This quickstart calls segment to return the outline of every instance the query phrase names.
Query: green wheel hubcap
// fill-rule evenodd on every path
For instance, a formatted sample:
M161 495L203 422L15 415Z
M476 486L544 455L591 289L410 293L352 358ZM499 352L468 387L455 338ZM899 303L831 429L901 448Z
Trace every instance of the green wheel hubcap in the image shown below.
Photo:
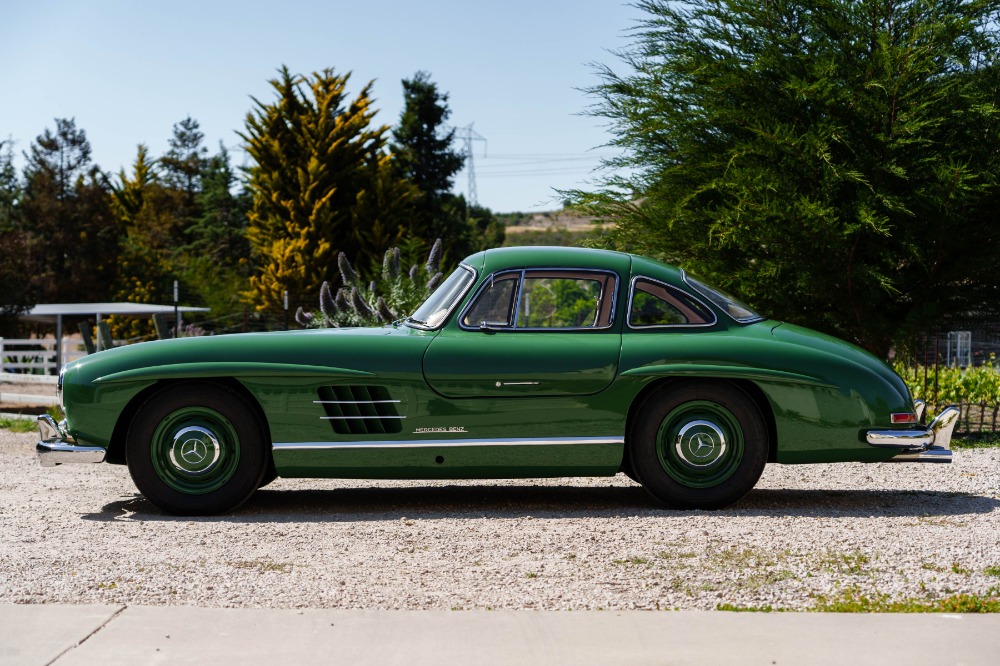
M188 407L171 413L161 421L155 430L150 444L153 467L161 480L174 490L188 494L204 494L218 489L232 477L239 460L239 439L234 427L225 417L213 410L202 407Z
M738 420L729 410L712 401L691 401L678 406L668 413L661 423L657 433L657 454L661 467L675 481L691 488L702 488L714 486L726 480L736 471L743 456L744 448L744 436Z

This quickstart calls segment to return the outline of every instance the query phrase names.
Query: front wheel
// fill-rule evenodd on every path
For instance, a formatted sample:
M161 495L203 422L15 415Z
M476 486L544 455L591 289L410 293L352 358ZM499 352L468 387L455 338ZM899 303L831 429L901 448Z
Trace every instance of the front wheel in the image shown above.
M768 448L767 429L756 403L738 386L725 382L698 381L664 388L653 394L640 407L629 444L630 461L638 480L653 496L671 507L682 509L718 509L737 501L754 487L766 464Z
M262 425L256 411L242 396L222 385L200 382L171 385L150 396L138 411L129 429L126 444L127 466L137 487L144 496L162 510L179 515L208 515L226 512L240 505L258 488L267 467L267 457Z

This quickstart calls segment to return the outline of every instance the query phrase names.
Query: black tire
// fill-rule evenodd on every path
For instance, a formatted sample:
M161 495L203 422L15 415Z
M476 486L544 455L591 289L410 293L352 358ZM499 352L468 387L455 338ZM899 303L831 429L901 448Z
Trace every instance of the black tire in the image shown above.
M258 485L258 488L262 488L268 485L278 478L278 475L274 467L273 462L267 466L263 475Z
M768 456L768 437L765 422L755 402L739 386L726 382L702 380L667 386L649 396L640 407L630 438L628 455L637 479L652 496L671 507L681 509L718 509L736 502L752 489L762 474Z
M177 515L211 515L230 511L248 499L259 486L269 462L264 434L266 430L255 408L241 395L222 385L206 382L191 382L171 385L150 396L140 408L130 426L126 441L126 462L134 482L142 494L160 509Z

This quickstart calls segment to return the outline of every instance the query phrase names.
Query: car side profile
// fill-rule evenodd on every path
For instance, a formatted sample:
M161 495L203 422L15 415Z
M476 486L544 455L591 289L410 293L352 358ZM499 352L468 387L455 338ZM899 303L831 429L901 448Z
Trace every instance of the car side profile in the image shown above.
M275 477L386 479L458 479L628 475L666 506L682 509L717 509L736 502L754 487L767 463L894 462L951 462L950 439L959 412L949 407L927 426L901 378L880 360L847 342L787 323L766 319L735 299L688 276L680 269L632 254L586 249L533 247L492 249L468 256L409 318L383 327L238 334L157 341L105 350L65 365L59 384L66 421L40 416L39 459L44 466L87 461L126 464L138 489L162 511L188 515L230 512Z

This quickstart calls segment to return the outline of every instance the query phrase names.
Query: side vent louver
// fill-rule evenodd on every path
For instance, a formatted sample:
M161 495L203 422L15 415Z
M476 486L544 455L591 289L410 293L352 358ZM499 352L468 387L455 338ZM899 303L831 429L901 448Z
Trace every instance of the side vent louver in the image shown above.
M318 389L319 398L316 402L323 405L326 415L322 419L329 421L337 434L348 435L363 435L401 432L403 416L398 415L397 404L401 401L393 399L386 388L378 386L332 386Z

